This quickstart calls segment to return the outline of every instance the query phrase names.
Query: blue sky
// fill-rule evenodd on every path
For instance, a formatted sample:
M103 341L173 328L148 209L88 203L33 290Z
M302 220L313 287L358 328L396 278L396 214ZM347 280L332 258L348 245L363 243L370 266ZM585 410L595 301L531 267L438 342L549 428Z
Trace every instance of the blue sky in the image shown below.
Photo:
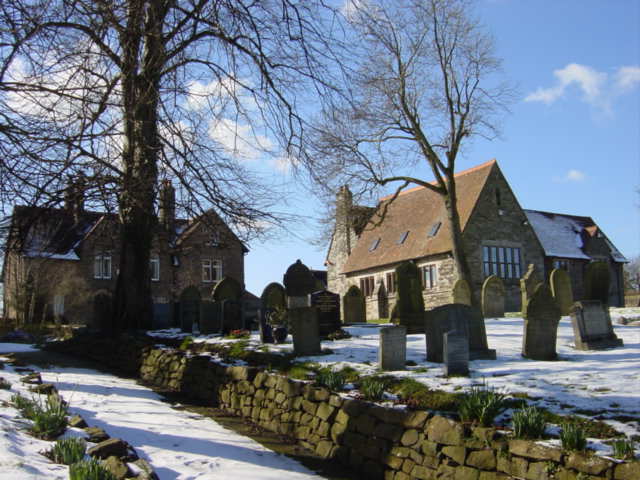
M640 142L640 2L633 0L602 1L584 0L478 0L478 14L496 40L497 53L503 59L505 76L518 85L519 95L502 124L502 138L491 141L476 141L466 149L465 155L458 163L461 170L495 157L523 208L591 216L627 258L640 254ZM273 241L252 243L246 260L245 281L248 290L258 295L270 281L281 281L286 268L298 258L312 268L322 269L326 250L313 247L306 238L312 236L312 218L318 214L320 208L303 190L288 186L291 201L295 211L309 218L309 225Z

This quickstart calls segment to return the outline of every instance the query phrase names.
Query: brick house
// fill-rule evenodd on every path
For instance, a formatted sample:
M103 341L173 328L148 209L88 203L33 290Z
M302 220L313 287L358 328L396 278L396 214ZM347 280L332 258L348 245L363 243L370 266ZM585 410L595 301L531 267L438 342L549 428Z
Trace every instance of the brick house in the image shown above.
M421 273L425 306L429 309L452 301L452 290L457 278L451 251L450 230L442 197L426 188L420 187L404 191L392 202L385 196L374 209L353 205L351 192L344 186L336 196L336 222L326 259L329 289L343 296L351 285L358 286L365 296L367 319L387 318L395 302L395 268L403 261L414 261ZM495 160L491 161L456 174L458 204L462 233L462 241L471 272L471 288L478 293L486 276L496 274L504 280L506 294L506 310L518 311L520 307L519 281L528 264L534 264L539 272L549 273L555 257L550 256L541 237L535 229L536 224L521 207ZM616 254L607 257L613 271L621 273L623 258L611 243L607 241ZM595 253L595 246L583 256ZM588 262L604 256L590 256ZM611 304L619 304L615 298Z
M91 323L99 295L110 295L114 292L119 262L119 223L115 214L85 211L82 196L69 194L63 209L16 206L11 217L2 272L5 318L36 322L59 319L76 324ZM175 193L170 183L164 182L159 195L158 224L152 247L149 272L154 306L154 324L159 327L175 324L175 307L183 290L195 285L202 298L209 298L215 285L225 276L232 277L244 286L244 255L249 251L212 209L192 220L175 218Z

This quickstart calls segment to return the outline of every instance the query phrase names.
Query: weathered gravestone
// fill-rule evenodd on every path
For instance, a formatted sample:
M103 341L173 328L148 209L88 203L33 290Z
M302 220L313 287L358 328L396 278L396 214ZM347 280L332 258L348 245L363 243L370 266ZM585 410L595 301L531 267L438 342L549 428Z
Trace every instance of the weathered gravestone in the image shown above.
M593 350L620 347L624 342L615 335L607 306L596 300L575 302L570 312L574 335L575 344L575 348L581 350Z
M316 290L316 280L308 267L298 259L294 264L290 265L283 277L283 282L287 298L287 303L289 308L293 308L306 307L310 306L309 301L309 295Z
M492 275L487 277L482 286L482 309L484 318L499 318L504 317L505 309L505 289L503 281L497 275Z
M566 271L562 269L553 269L550 275L550 286L552 294L559 306L561 315L564 316L569 315L573 302L573 296L570 277Z
M547 284L540 284L533 293L527 304L526 318L524 324L524 332L523 339L522 356L534 360L555 360L557 356L556 350L557 330L560 317L560 310Z
M327 335L341 328L340 315L340 296L327 290L322 290L317 292L311 293L310 300L311 305L317 309L320 335Z
M463 332L453 330L445 333L443 339L443 348L444 370L445 376L459 375L464 376L469 376L469 341Z
M597 261L587 265L584 278L584 296L586 300L597 300L604 304L609 304L610 273L608 263L601 261Z
M229 277L224 277L214 288L212 294L212 298L216 305L219 312L219 316L221 325L221 330L226 333L233 330L240 329L244 327L242 316L241 304L241 300L243 289L239 282L233 278Z
M286 296L284 287L275 281L265 287L261 296L261 305L259 315L259 328L261 341L264 343L273 343L272 325L269 323L269 319L272 313L276 311L281 311L286 309Z
M477 309L467 305L457 304L447 304L427 311L425 315L425 326L427 357L427 361L443 363L443 335L450 331L458 331L468 339L469 347L469 355L471 360L482 359L496 359L496 351L488 348L483 317Z
M460 279L455 282L452 292L453 299L452 304L458 304L471 305L471 290L468 282L464 279Z
M200 301L200 332L205 335L216 333L220 333L222 330L222 324L220 316L220 310L214 302L206 300Z
M391 315L392 322L407 327L407 334L424 333L424 302L422 294L422 289L419 271L417 266L412 262L404 262L395 269L396 277L396 302Z
M378 355L379 369L388 371L404 370L406 361L406 337L407 331L404 326L381 327L379 334L379 348Z
M523 318L526 318L527 306L531 297L537 288L542 282L536 269L534 264L529 264L528 268L524 276L520 279L521 301L521 310Z
M192 333L195 324L196 325L199 323L200 307L200 299L201 301L200 293L195 286L189 286L183 290L180 296L180 303L179 310L180 324L182 332Z
M93 327L106 334L111 334L113 330L113 301L112 294L105 290L99 290L93 297Z
M366 309L364 296L358 286L352 285L347 291L343 299L343 317L345 323L361 323L366 322Z
M316 308L311 307L289 309L288 315L293 337L294 353L298 356L315 355L321 353L321 346L317 312Z

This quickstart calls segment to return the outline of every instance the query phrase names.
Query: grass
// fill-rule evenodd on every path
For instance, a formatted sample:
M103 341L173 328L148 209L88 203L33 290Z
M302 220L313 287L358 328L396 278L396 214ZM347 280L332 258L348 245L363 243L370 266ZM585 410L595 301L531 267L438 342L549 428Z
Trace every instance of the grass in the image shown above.
M399 396L406 404L412 408L416 408L446 411L457 411L461 395L437 390L432 390L422 383L410 378L404 378L389 387L391 392Z
M69 480L116 480L116 477L110 472L100 463L94 459L89 460L84 460L70 465L69 470Z
M525 407L514 412L512 419L512 426L514 431L514 435L518 438L531 439L541 438L544 433L546 425L544 414L542 411L534 406L529 407Z
M14 394L11 398L11 403L13 403L14 407L20 412L23 417L30 419L33 417L36 406L35 400L27 398L19 394Z
M546 422L558 425L571 424L581 428L585 432L586 436L592 438L605 439L620 436L620 432L609 425L601 421L591 419L573 415L564 416L553 413L543 409L544 416Z
M30 430L33 435L39 438L46 439L52 439L60 435L66 430L67 424L67 406L56 396L51 395L43 402L38 402L32 417L33 424Z
M316 382L318 385L323 386L333 391L339 391L343 389L346 382L345 377L341 371L333 371L329 368L325 368L320 370L317 374L316 378Z
M488 427L492 425L496 416L506 409L506 396L483 384L477 387L472 387L471 391L464 396L460 401L458 411L462 420L477 423L484 427Z
M359 392L363 395L365 399L373 401L381 400L387 385L388 380L384 377L372 376L361 378L359 388Z
M633 441L626 438L622 438L620 439L615 439L611 444L613 448L613 456L618 459L625 460L635 460L635 446Z
M79 438L67 438L63 439L57 440L52 449L47 452L47 456L55 463L67 465L71 465L80 461L84 458L86 449L86 444L84 440Z
M193 338L190 336L186 336L182 341L178 348L181 350L185 351L189 349L193 344Z
M587 442L585 432L579 425L572 423L563 423L560 434L560 438L563 449L573 451L585 451Z

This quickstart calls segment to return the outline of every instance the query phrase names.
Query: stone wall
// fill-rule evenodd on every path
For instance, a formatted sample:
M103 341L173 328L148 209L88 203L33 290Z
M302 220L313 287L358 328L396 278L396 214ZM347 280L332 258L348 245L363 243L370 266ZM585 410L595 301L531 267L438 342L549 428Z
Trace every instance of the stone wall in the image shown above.
M590 479L630 480L640 478L640 462L617 463L600 457L542 446L530 441L511 439L494 428L475 427L425 411L386 408L361 400L345 398L324 388L261 370L257 367L227 366L216 363L208 356L190 355L175 349L146 348L141 355L140 374L142 380L157 387L179 393L193 400L218 407L227 412L248 419L266 429L288 437L326 459L333 459L360 472L363 478L391 480L426 479L491 480L517 478L535 480L561 479L565 480Z

